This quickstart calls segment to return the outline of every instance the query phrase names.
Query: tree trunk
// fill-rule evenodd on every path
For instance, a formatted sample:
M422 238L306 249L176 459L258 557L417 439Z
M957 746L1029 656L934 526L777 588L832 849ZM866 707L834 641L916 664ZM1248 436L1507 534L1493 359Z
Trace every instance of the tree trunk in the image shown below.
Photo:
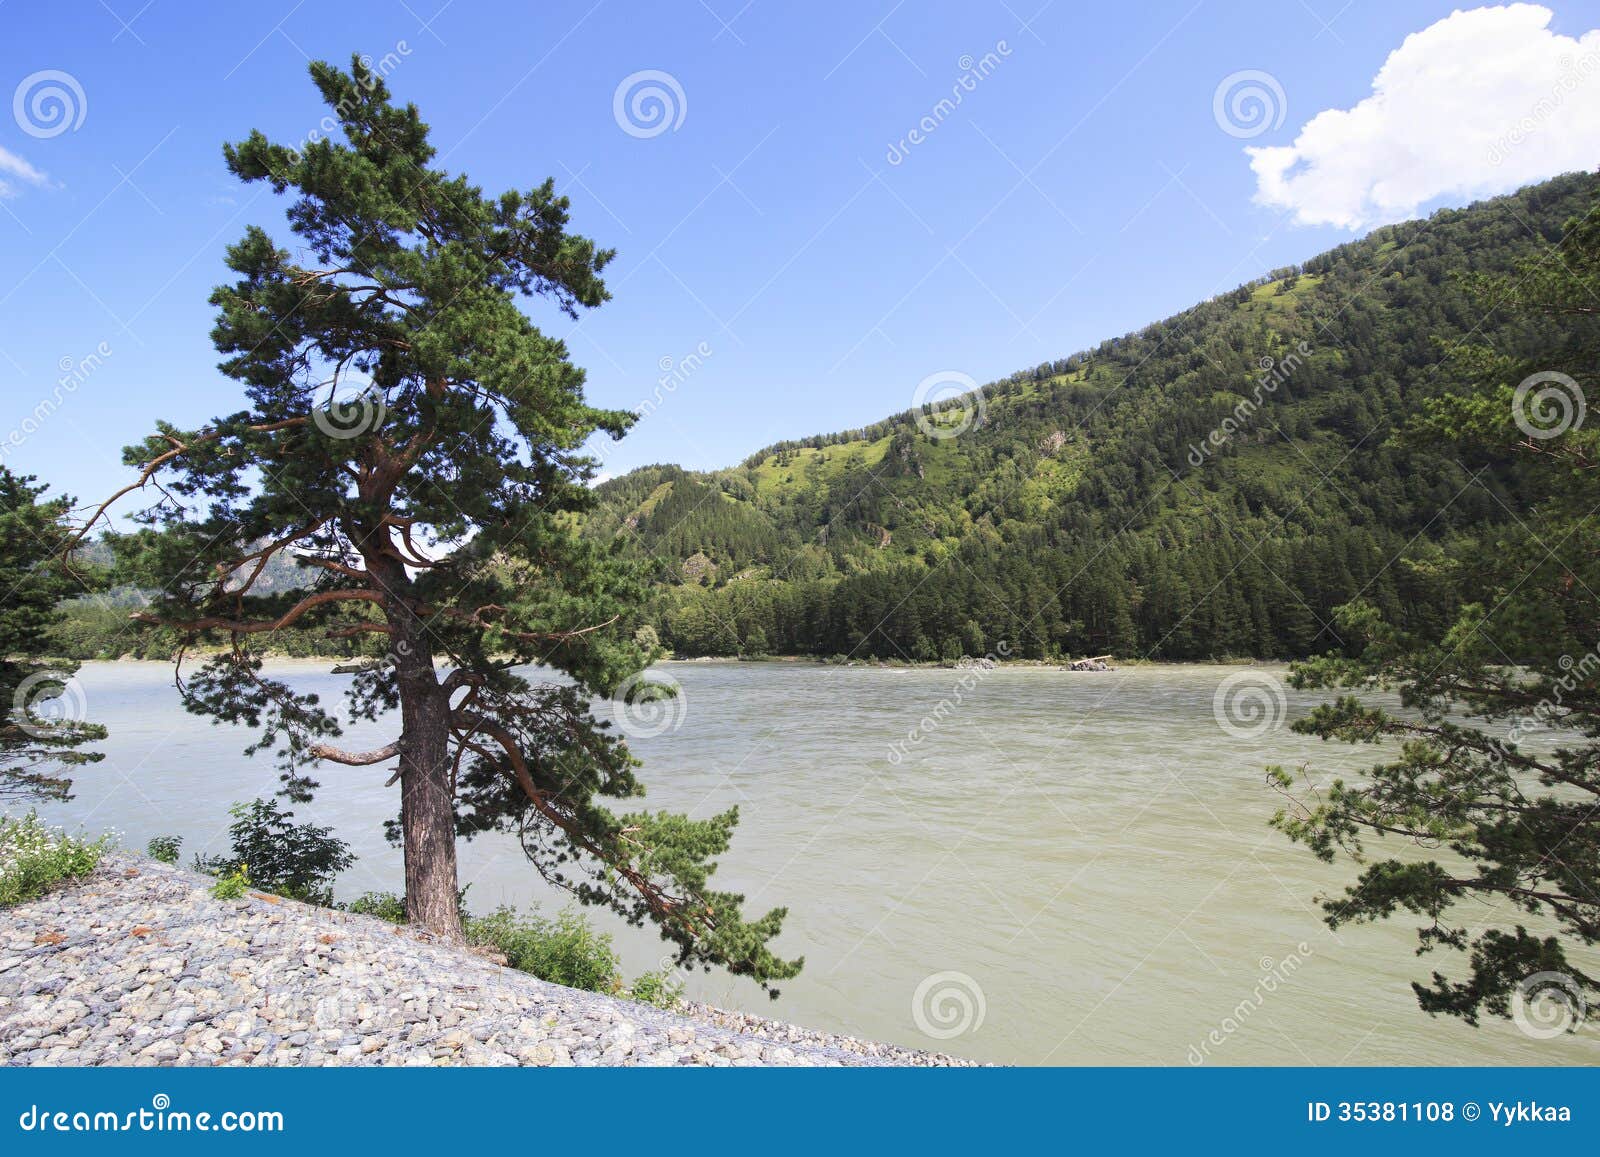
M401 825L403 838L407 922L452 942L462 939L459 908L455 819L455 789L451 778L449 696L434 671L432 650L423 625L403 600L397 598L386 611L393 633L393 651L402 722L400 742ZM376 576L390 594L410 587L403 567L393 563Z
M407 922L451 941L461 939L457 868L454 789L450 777L448 699L433 672L430 658L424 670L408 674L403 667L399 670L402 720L401 801Z

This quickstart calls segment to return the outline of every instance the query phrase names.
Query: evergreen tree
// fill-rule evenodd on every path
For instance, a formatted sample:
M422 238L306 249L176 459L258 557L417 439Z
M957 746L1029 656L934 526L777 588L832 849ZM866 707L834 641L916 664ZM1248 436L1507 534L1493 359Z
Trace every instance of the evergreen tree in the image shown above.
M43 500L47 488L0 465L0 629L0 789L0 801L36 798L68 800L71 783L64 770L103 759L103 754L78 750L86 743L105 737L105 729L82 718L87 706L72 677L78 664L49 656L49 631L62 617L55 608L62 597L74 590L59 557L71 535L64 521L71 502L66 499Z
M1399 741L1399 749L1358 783L1338 782L1309 798L1293 798L1274 823L1328 862L1343 856L1361 866L1353 885L1323 905L1330 926L1388 918L1402 910L1424 918L1418 952L1449 948L1468 955L1465 979L1434 971L1428 984L1413 984L1423 1009L1476 1022L1482 1014L1515 1015L1519 1002L1554 1001L1567 1007L1543 1010L1577 1029L1583 1005L1600 995L1600 977L1582 969L1583 951L1600 941L1600 546L1593 515L1600 502L1600 430L1583 423L1583 392L1600 363L1600 203L1599 197L1555 252L1522 262L1509 276L1478 277L1474 286L1485 308L1544 317L1540 352L1531 361L1477 346L1457 359L1464 384L1433 401L1402 437L1411 445L1462 456L1474 469L1509 463L1515 481L1505 498L1515 517L1485 540L1475 557L1472 595L1440 631L1393 621L1365 598L1340 607L1337 618L1355 653L1304 663L1294 670L1295 685L1315 688L1381 686L1398 690L1405 712L1393 713L1346 694L1294 726L1331 741ZM1414 844L1406 858L1374 856L1371 841L1397 839ZM1433 583L1439 562L1435 551L1413 564ZM1297 777L1274 767L1276 785L1297 796Z
M216 289L214 342L251 405L194 430L161 423L157 434L126 452L141 485L161 488L143 531L118 543L133 578L166 592L146 616L197 641L220 639L228 646L182 684L189 709L261 728L255 749L278 752L286 797L304 801L317 786L310 765L397 766L408 920L446 938L460 938L455 840L491 829L514 833L544 877L637 923L653 921L686 963L717 964L765 983L799 971L766 947L782 926L782 908L745 922L739 895L713 890L708 881L738 819L734 810L699 821L667 813L616 814L599 801L643 795L626 742L590 712L591 696L617 693L651 657L633 631L643 577L611 548L574 535L573 519L589 507L594 462L580 448L596 429L620 437L632 418L585 404L582 371L518 306L528 299L572 316L609 298L601 274L613 255L568 229L568 202L545 184L489 197L465 178L441 171L416 107L392 105L384 82L356 57L348 74L319 61L309 71L344 133L294 151L256 132L224 152L234 175L294 195L288 215L300 258L254 226L227 253L236 281ZM371 751L335 747L340 722L315 699L264 673L259 648L277 635L376 636L387 655L352 677L347 707L359 719L398 709L399 735ZM317 576L309 586L281 593L256 589L261 568L287 551ZM567 677L546 683L524 672L538 663Z

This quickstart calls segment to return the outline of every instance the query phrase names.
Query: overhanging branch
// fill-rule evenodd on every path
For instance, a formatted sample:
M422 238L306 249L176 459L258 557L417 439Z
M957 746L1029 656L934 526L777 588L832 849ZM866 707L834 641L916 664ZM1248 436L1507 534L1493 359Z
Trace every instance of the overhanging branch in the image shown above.
M309 749L314 758L351 766L367 766L384 762L399 755L401 751L401 740L395 740L379 748L363 752L352 752L325 744L312 744Z
M249 634L275 631L287 627L318 606L334 602L362 601L382 605L387 601L387 596L377 591L337 590L320 592L303 599L278 619L243 622L220 616L207 616L196 620L170 621L148 612L137 612L130 617L134 620L164 626L185 633L193 633L214 629L237 634Z

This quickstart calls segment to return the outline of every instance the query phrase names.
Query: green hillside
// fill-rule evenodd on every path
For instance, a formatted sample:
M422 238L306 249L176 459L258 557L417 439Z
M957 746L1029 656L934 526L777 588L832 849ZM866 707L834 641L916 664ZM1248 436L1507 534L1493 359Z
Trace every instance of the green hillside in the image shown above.
M1471 584L1471 568L1459 564L1479 534L1508 518L1500 499L1510 474L1494 465L1472 474L1456 462L1391 445L1391 434L1452 380L1451 349L1466 339L1515 353L1561 337L1475 305L1462 276L1502 271L1561 237L1563 223L1587 209L1600 181L1579 173L1473 206L1384 229L1138 331L983 387L983 421L955 437L929 436L971 409L969 398L922 422L909 410L867 428L776 444L730 469L700 474L665 465L643 468L601 486L584 533L625 540L660 568L652 624L678 654L800 653L933 660L997 650L1035 659L1092 653L1174 658L1299 656L1340 646L1330 612L1359 592L1413 627L1446 621Z

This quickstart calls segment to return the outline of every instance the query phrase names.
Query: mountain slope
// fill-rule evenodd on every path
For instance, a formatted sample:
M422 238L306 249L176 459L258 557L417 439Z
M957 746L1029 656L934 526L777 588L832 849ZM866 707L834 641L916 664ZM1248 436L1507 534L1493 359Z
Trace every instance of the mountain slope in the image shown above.
M1472 538L1507 517L1498 497L1506 478L1388 445L1390 435L1451 379L1450 350L1468 340L1516 351L1550 339L1521 320L1482 312L1457 275L1497 271L1559 239L1564 222L1589 208L1600 181L1578 173L1480 204L1384 229L1131 334L983 388L981 410L970 396L928 415L907 411L867 428L772 446L731 469L699 474L668 466L646 467L600 486L585 533L628 538L629 548L661 562L653 621L664 642L682 654L799 653L937 659L997 650L1035 658L1100 652L1170 658L1301 655L1339 645L1330 612L1358 592L1416 626L1442 619L1460 598Z

